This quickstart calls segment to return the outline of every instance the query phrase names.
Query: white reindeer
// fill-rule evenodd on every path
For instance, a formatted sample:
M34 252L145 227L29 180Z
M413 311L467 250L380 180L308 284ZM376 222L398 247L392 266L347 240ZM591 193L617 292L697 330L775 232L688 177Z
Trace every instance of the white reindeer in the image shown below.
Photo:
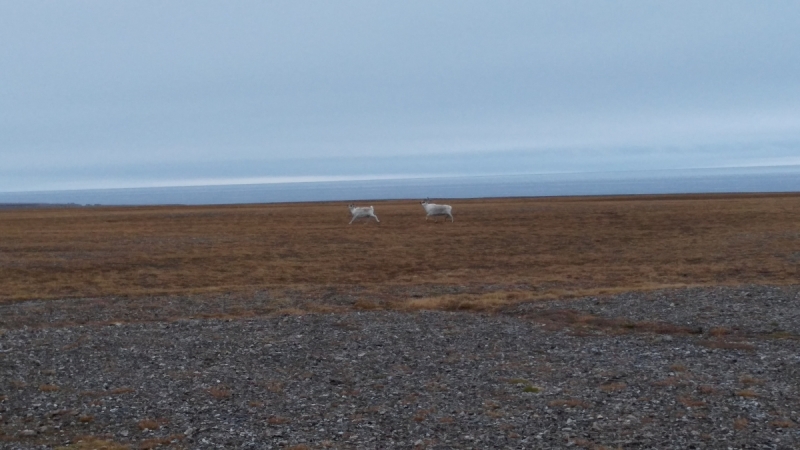
M373 206L365 207L357 207L352 204L349 204L348 207L352 216L352 220L348 223L351 224L358 218L367 217L373 217L379 223L381 222L375 214Z
M436 221L435 216L445 216L445 222L447 217L451 218L451 222L454 222L452 211L452 207L449 205L441 205L430 203L428 199L421 201L421 206L425 209L426 213L426 222L429 217L434 217L434 221Z

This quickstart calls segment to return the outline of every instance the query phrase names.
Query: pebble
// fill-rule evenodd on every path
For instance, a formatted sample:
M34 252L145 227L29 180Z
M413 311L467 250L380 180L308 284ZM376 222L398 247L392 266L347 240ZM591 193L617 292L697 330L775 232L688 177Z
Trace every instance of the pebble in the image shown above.
M568 445L678 449L690 448L755 448L771 442L778 448L800 448L797 339L800 334L800 298L797 287L748 286L732 288L692 288L517 305L493 314L462 312L361 312L256 318L241 320L190 320L167 323L124 323L118 326L67 326L5 330L0 336L0 415L0 434L21 449L56 447L84 436L114 436L117 443L133 447L183 431L180 445L189 448L274 448L305 445L309 447L406 448L412 445L433 448L562 448ZM158 425L145 433L140 431L145 419ZM569 321L587 314L605 320ZM667 325L692 327L678 333Z

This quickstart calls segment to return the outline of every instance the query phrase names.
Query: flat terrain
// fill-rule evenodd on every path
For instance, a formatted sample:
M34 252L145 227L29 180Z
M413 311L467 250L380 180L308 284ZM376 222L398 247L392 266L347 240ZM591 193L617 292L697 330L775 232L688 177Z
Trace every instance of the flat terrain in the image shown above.
M40 299L87 298L137 298L228 294L227 304L234 305L236 296L246 299L261 298L260 312L292 308L304 310L335 310L343 308L469 308L525 300L683 286L758 284L784 285L798 283L800 260L800 194L786 195L733 195L472 200L453 200L455 223L426 222L422 208L414 201L371 202L382 223L363 219L348 226L349 214L344 204L284 204L241 206L41 209L0 211L0 302ZM244 300L240 313L256 307Z
M733 448L800 449L800 194L474 200L452 201L455 223L429 222L416 202L371 202L382 222L362 220L348 227L349 215L344 204L299 204L204 207L0 209L0 449L253 448L259 449L532 448L639 449Z

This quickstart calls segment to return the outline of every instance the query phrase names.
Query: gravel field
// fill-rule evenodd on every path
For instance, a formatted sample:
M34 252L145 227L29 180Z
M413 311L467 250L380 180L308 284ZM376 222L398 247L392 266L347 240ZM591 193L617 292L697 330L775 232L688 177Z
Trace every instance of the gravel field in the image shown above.
M644 448L667 449L707 448L800 449L800 287L747 287L693 288L571 300L519 304L491 314L463 312L357 312L225 320L182 320L163 322L0 329L0 448L154 448L159 445L177 448ZM30 303L0 306L0 314L19 315Z

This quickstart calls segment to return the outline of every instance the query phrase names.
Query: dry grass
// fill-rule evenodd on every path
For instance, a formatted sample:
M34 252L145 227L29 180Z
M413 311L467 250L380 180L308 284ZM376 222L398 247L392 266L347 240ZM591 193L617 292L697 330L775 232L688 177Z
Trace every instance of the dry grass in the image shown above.
M672 387L682 385L686 383L685 379L681 377L676 376L673 376L652 382L653 385L659 387Z
M373 202L383 222L348 225L349 215L343 203L325 203L183 207L73 208L0 211L0 302L34 299L119 297L142 299L156 295L210 295L224 291L245 297L269 290L270 307L229 304L226 310L208 313L215 317L235 317L282 311L286 314L359 308L485 310L521 301L681 286L755 283L780 285L798 283L796 250L800 234L800 195L731 195L462 200L453 201L456 223L427 223L417 202ZM332 293L352 296L342 303ZM480 288L489 284L496 287L489 292ZM421 295L408 295L415 288Z
M457 311L491 311L508 304L515 298L508 293L504 292L494 293L472 294L447 294L415 299L410 299L401 306L402 309L411 310L434 310ZM366 308L359 304L360 309L375 309L381 307L377 304L373 303ZM528 299L535 299L531 295Z
M627 388L627 384L620 382L615 382L611 383L607 383L600 386L599 387L600 390L607 393L619 392Z
M701 407L706 405L706 402L699 400L687 395L683 396L678 396L678 402L687 407Z
M708 385L701 385L696 388L698 393L705 395L709 395L717 393L718 391L715 387Z
M126 450L130 449L130 446L118 443L101 438L90 436L79 436L74 443L64 446L56 447L56 450Z
M412 420L416 421L417 422L421 422L427 419L431 414L435 412L435 408L431 408L427 409L421 409L419 410L413 415Z
M98 398L105 397L115 396L135 392L135 390L127 387L118 388L102 391L85 391L80 393L81 396L86 397Z
M291 419L285 417L277 416L271 416L267 419L267 423L271 425L281 425L291 423Z
M792 428L796 425L790 420L775 420L770 423L772 427L781 428Z
M60 388L55 385L45 384L39 386L39 391L44 392L55 392L59 390Z
M232 391L225 386L213 386L206 390L212 397L218 400L229 399L232 395Z
M577 438L569 442L570 444L578 447L578 448L594 450L613 450L613 448L598 444L588 440L584 439ZM617 447L617 449L621 449L621 447Z
M731 333L731 330L727 328L723 327L714 327L709 330L709 335L715 337L719 337L727 335Z
M555 309L551 310L535 310L528 314L531 319L544 324L547 329L554 330L569 328L578 333L601 332L616 334L623 334L635 332L643 333L666 334L698 334L702 331L695 328L660 322L642 321L637 322L622 318L608 318L568 309Z
M269 380L271 381L266 382L265 386L268 391L274 393L280 393L284 392L284 385L282 382L274 380Z
M708 340L701 342L701 345L711 348L720 349L733 350L755 351L755 345L745 342L726 340Z
M747 386L758 385L762 385L764 384L764 380L759 378L754 377L750 375L744 375L739 378L740 383Z
M164 437L151 438L144 441L139 445L139 449L144 450L149 450L154 449L158 447L164 446L174 442L177 442L183 439L185 436L181 434L172 434L172 435Z
M484 414L488 417L496 419L504 417L504 413L501 409L501 405L499 402L492 400L485 400L484 403Z
M743 389L745 390L740 390L735 392L735 395L738 396L748 398L756 398L760 396L754 391L749 389Z
M159 429L161 425L159 421L152 419L144 419L139 421L137 425L139 429L143 431L146 430L155 430Z
M749 425L749 421L745 418L741 418L734 419L734 429L739 430L741 430L745 428Z

